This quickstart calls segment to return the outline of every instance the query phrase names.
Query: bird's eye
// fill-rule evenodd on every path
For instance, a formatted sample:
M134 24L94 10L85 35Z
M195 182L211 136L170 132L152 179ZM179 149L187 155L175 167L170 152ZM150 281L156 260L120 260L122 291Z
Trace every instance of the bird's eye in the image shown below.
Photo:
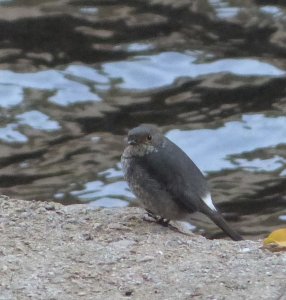
M153 138L152 137L151 135L148 135L147 138L149 141Z

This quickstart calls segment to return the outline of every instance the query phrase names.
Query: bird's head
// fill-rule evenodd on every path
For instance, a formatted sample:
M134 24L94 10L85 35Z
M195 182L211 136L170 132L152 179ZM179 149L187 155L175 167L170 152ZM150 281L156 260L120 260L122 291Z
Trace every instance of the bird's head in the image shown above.
M164 138L163 134L158 130L155 126L147 124L143 124L130 130L128 133L127 141L129 145L134 146L152 147L152 146L156 148L160 146L163 142Z

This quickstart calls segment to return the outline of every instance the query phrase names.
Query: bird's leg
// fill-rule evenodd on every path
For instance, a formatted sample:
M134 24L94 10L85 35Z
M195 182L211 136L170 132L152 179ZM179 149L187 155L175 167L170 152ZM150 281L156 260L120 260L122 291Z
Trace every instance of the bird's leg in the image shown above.
M194 234L185 223L186 222L173 221L169 220L154 214L152 211L146 209L147 214L144 215L143 219L146 221L151 222L155 222L165 227L167 227L174 231L190 236L194 236Z
M168 227L170 220L164 218L155 214L151 211L150 210L146 210L147 213L148 214L144 216L144 220L147 221L155 222L163 226Z
M157 216L149 210L147 209L146 208L147 215L152 218L155 219L156 219Z
M152 222L156 222L157 218L158 217L149 210L147 210L145 211L148 213L144 214L143 219L145 221Z

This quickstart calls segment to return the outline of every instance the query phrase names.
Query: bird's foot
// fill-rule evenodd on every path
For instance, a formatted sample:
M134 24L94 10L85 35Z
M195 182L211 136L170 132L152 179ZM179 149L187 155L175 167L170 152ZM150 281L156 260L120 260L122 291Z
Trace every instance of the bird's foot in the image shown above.
M191 229L195 228L189 224L189 223L181 221L172 221L164 218L155 214L148 210L147 210L143 217L143 220L150 222L154 222L159 224L165 227L167 227L174 231L190 236L194 236L194 234Z
M148 210L147 209L147 214L144 215L143 219L146 221L151 222L155 222L165 227L168 227L169 225L170 220L164 218L160 216L156 215L150 211Z
M156 219L156 215L155 215L150 211L147 210L143 217L143 220L149 222L156 222L157 218Z
M145 215L144 213L143 219L144 221L151 222L156 222L156 219L148 213L146 213Z

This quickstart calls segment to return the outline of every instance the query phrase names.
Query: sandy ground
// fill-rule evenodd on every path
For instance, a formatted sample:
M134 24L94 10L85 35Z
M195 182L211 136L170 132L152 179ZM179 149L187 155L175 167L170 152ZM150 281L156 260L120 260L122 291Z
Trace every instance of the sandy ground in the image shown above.
M30 202L0 197L0 300L25 299L65 300L74 299L235 299L286 299L286 252L275 253L260 249L262 241L250 241L234 242L226 240L208 240L200 236L187 236L156 224L147 222L142 219L144 212L138 208L108 209L91 209L83 205L63 206L59 204L39 202Z

